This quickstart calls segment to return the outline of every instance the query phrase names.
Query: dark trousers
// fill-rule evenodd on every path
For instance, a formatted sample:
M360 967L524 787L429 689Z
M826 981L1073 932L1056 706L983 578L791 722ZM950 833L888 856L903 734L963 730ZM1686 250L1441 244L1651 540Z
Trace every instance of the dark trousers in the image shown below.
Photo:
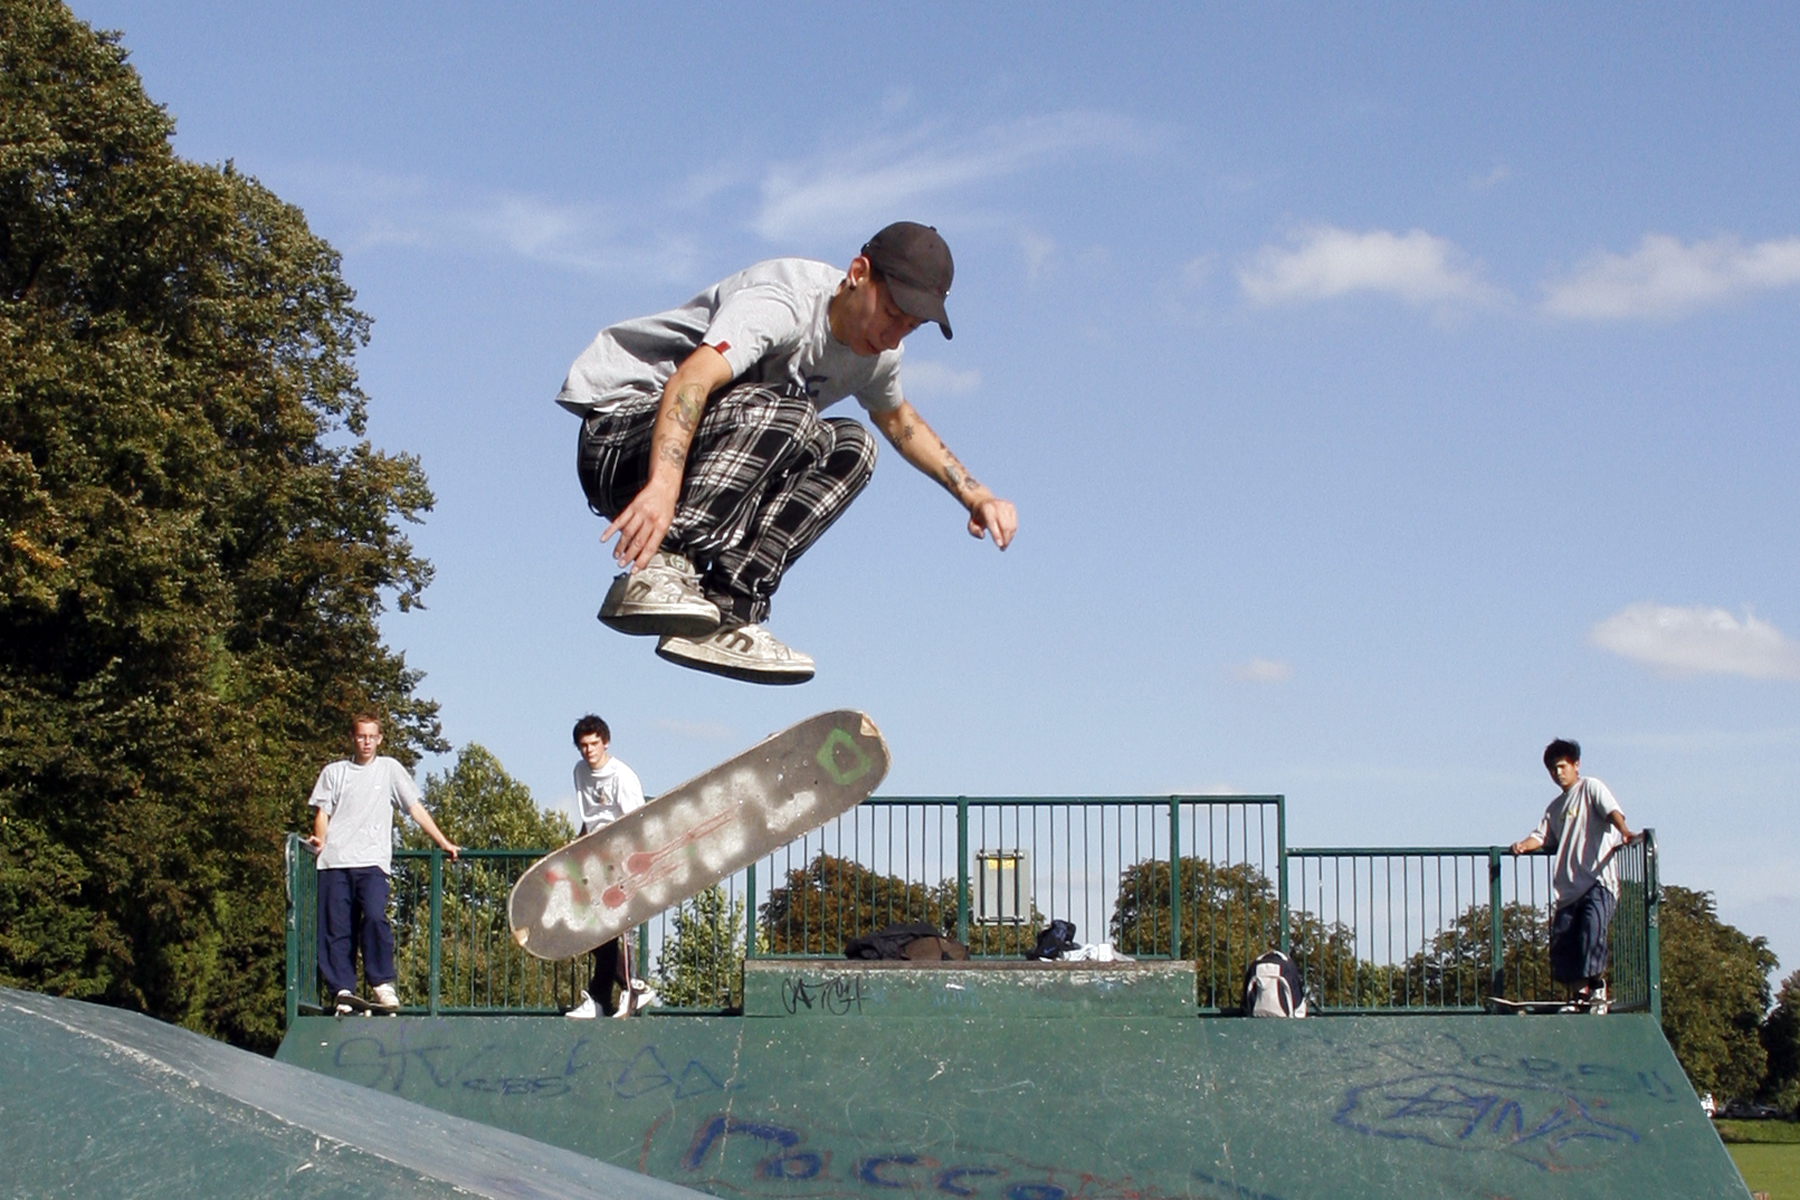
M588 989L589 995L606 1015L612 1015L618 1007L614 998L615 988L628 990L630 983L630 950L626 935L609 941L592 951L593 972Z
M1610 925L1615 905L1613 893L1604 885L1596 883L1575 900L1557 907L1553 915L1550 933L1549 950L1552 977L1557 983L1576 984L1604 976L1609 961Z
M660 549L686 556L700 570L702 590L726 613L746 622L763 622L783 574L847 508L871 478L877 453L873 436L854 418L821 418L809 397L746 383L712 397L692 438L674 520ZM610 519L631 502L648 480L651 440L660 397L634 397L583 421L578 454L578 472L592 511Z
M317 952L319 968L331 996L341 991L356 991L355 950L361 949L364 976L370 988L395 981L394 940L387 913L390 890L388 875L378 867L326 868L318 872L318 911Z

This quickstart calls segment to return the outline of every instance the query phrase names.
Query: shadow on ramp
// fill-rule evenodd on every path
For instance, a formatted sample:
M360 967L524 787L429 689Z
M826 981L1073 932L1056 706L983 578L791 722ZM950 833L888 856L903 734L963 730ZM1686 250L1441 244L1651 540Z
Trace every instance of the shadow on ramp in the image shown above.
M347 1082L247 1053L136 1013L0 988L0 1194L10 1197L179 1197L183 1200L249 1197L503 1197L524 1200L604 1197L608 1200L700 1200L696 1192Z

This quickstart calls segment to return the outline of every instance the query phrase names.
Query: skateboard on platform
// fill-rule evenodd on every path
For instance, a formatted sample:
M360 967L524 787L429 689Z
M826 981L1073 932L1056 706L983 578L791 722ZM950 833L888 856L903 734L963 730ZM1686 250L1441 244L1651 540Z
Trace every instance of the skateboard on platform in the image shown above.
M1484 1005L1492 1014L1535 1015L1587 1012L1588 1008L1571 1001L1521 1001L1490 997L1484 1001Z
M349 994L336 998L331 1005L323 1005L301 1002L296 1007L299 1015L395 1015L398 1011L397 1007L387 1006L354 994ZM352 1010L347 1014L336 1014L336 1004L341 1002Z
M823 713L773 735L726 762L653 799L639 809L537 861L516 883L508 900L509 925L517 942L534 956L557 961L589 951L713 885L863 801L885 777L890 761L885 741L868 716L852 709Z

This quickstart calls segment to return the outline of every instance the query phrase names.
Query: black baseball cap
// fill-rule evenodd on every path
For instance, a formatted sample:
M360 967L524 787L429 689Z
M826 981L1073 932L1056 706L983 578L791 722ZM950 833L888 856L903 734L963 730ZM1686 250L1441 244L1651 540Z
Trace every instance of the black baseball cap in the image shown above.
M944 305L953 278L954 268L950 250L935 228L901 220L885 227L863 246L861 253L885 282L895 303L904 313L921 321L932 321L938 324L946 340L953 336Z

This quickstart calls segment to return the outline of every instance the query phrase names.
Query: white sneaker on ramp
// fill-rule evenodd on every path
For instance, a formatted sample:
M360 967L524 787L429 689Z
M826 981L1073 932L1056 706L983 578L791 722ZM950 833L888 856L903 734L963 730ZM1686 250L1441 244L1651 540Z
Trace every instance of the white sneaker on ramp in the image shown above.
M643 569L615 576L597 618L608 627L628 635L701 637L718 628L721 618L719 609L700 592L698 575L691 562L681 555L658 551Z
M814 677L815 665L812 657L788 647L756 623L728 623L702 637L667 636L662 639L655 651L660 657L683 666L747 682L778 685L803 683Z
M583 990L581 994L581 1003L564 1013L565 1017L576 1019L596 1019L598 1015L598 1006L596 1002L587 991Z

